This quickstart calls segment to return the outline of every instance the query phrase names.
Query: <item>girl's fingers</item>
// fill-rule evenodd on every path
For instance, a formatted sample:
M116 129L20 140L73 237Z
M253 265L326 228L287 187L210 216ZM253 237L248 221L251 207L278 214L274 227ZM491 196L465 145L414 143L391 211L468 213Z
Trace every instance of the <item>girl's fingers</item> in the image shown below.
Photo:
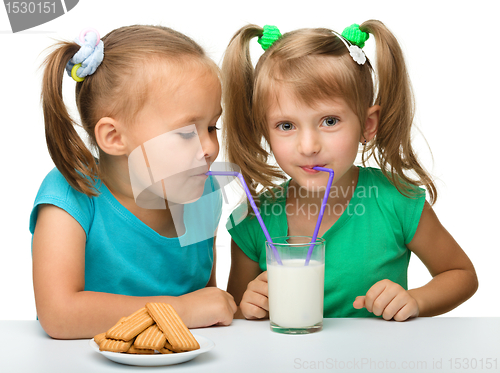
M269 309L269 301L267 297L259 293L254 292L250 291L247 290L244 294L242 301L247 303L252 304L263 309L266 311L270 310Z
M382 313L383 318L386 320L390 320L406 305L408 301L408 296L404 293L399 293L390 303L386 306Z
M267 271L263 272L255 279L265 282L266 284L268 281Z
M419 311L417 302L413 300L413 301L408 302L393 316L394 320L399 321L404 321L412 317L414 317L418 316Z
M357 309L365 308L370 312L377 316L382 316L385 320L389 320L393 319L397 321L403 321L411 317L418 316L418 305L414 299L400 285L389 280L382 280L373 285L368 291L365 296L358 296L353 303L353 307Z
M266 317L269 309L268 292L267 271L262 273L254 280L249 283L247 289L244 294L240 306L241 310L245 318L262 318Z
M266 297L268 296L268 289L267 276L267 272L265 277L266 281L262 281L262 279L258 277L254 280L249 283L247 289L248 290L262 295Z
M377 316L381 316L385 311L385 310L392 301L397 297L398 293L387 288L385 288L377 297L374 301L372 306L372 310L373 314Z
M354 302L353 303L353 307L357 309L361 309L361 308L365 307L365 296L357 296Z
M367 291L365 298L365 307L369 312L373 312L374 304L378 297L383 293L386 288L387 284L385 281L380 281L376 283Z
M242 303L240 306L243 316L247 319L262 319L266 317L267 315L267 311L259 307L249 303Z
M269 305L268 298L261 294L257 293L247 290L244 294L240 307L245 318L265 318L269 309Z
M229 305L233 313L234 314L235 314L237 310L237 306L235 302L233 297L231 296L228 300Z

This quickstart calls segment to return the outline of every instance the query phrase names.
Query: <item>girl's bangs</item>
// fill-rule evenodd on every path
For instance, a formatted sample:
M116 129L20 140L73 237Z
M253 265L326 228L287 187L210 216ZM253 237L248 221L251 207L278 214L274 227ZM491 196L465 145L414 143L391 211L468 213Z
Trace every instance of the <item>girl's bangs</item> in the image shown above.
M288 90L299 100L312 107L318 102L339 98L345 100L352 110L357 112L357 101L360 85L359 77L352 70L351 61L343 56L338 57L315 55L308 55L296 59L280 61L268 65L266 71L261 71L256 84L256 98L255 102L266 103L265 106L277 101L277 90L284 87Z

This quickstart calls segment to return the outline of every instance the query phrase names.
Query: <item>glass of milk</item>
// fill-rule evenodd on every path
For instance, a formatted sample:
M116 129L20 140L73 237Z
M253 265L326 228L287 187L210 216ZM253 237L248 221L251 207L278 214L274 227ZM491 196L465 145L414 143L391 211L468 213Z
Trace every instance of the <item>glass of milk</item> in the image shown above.
M318 237L314 243L314 248L309 263L305 265L308 251L312 244L310 236L285 236L272 238L272 242L279 255L279 259L275 257L275 252L270 243L266 241L268 281L269 315L272 331L287 334L307 334L322 330L323 316L324 286L324 271L325 263L324 259L325 241ZM282 264L278 263L280 258Z

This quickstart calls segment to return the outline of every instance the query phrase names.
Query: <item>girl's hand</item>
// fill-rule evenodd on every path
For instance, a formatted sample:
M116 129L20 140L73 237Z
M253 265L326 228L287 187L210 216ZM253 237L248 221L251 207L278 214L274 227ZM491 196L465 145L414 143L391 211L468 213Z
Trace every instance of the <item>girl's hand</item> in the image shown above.
M385 279L378 282L369 289L365 296L357 296L353 304L354 308L358 309L365 308L370 312L378 316L382 315L385 320L389 320L393 319L397 321L404 321L408 319L419 315L419 307L417 301L400 285L389 280Z
M188 328L196 328L205 327L213 325L230 325L237 307L232 295L216 287L207 287L178 297L180 303L179 307L182 311L178 312Z
M248 284L247 289L244 293L240 304L240 308L243 315L246 319L260 319L268 317L269 305L268 296L268 292L267 271L260 274L260 275Z

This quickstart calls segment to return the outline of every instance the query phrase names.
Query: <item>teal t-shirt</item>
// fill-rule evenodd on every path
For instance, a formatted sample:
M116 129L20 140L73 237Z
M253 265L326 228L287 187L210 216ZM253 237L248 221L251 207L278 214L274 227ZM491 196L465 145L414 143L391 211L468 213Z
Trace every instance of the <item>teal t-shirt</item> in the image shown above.
M220 219L222 203L221 192L215 179L209 177L206 182L203 197L197 202L184 205L184 224L186 228L185 234L178 238L169 238L162 236L141 221L116 200L107 187L101 182L97 183L100 194L96 197L89 197L73 189L57 169L53 169L45 178L36 197L30 220L30 232L34 233L38 212L38 206L45 204L54 205L66 211L82 226L86 235L85 258L85 290L135 296L157 296L162 295L179 296L205 287L210 277L213 263L213 237ZM190 242L199 241L188 245L181 245L181 240L188 236Z
M360 167L358 181L349 204L337 221L322 237L326 240L325 251L325 272L324 317L375 317L365 309L357 310L351 305L357 296L365 295L371 286L383 279L389 279L407 289L407 270L410 258L410 250L405 246L412 240L418 225L425 201L425 190L416 187L417 196L413 199L402 195L382 173L380 169ZM234 241L251 260L258 262L262 272L266 270L265 236L254 214L250 214L242 219L247 210L246 202L237 207L228 220L226 226ZM260 195L260 213L271 237L288 236L288 224L285 210L286 200L286 193L277 194L277 198L273 201L269 193ZM284 185L284 191L288 188L289 180Z

